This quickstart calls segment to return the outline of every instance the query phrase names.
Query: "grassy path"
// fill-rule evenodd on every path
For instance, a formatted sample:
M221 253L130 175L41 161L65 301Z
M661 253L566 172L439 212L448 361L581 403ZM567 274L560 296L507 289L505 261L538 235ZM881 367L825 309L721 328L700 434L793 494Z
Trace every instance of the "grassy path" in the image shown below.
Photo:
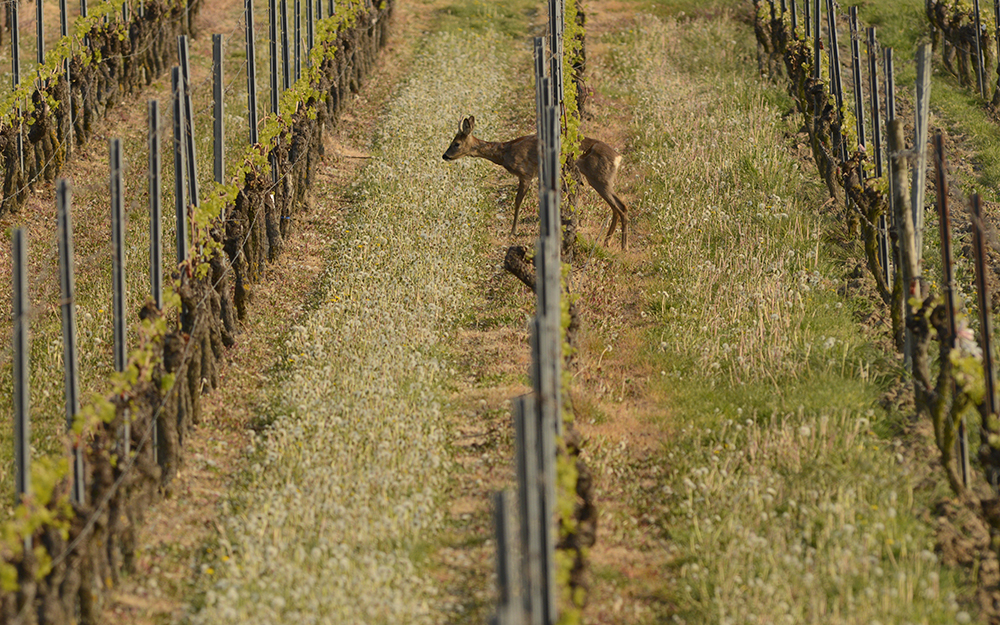
M631 157L640 174L632 193L634 209L645 223L646 236L634 265L609 263L618 279L642 275L633 315L616 333L594 325L606 353L627 352L619 362L604 360L604 370L646 377L636 395L581 393L591 404L593 455L603 477L603 545L595 549L595 570L610 622L656 622L665 617L688 623L923 623L968 622L970 593L959 572L940 564L933 525L924 520L936 497L924 441L902 428L903 416L884 409L879 400L895 379L894 364L880 343L882 331L856 322L872 307L864 291L845 286L858 251L825 242L824 233L842 230L832 215L816 210L825 200L812 167L790 150L798 130L782 116L793 105L778 87L765 84L755 72L753 34L737 18L746 7L688 18L665 1L662 19L639 17L605 36L604 90L630 105ZM632 414L643 427L617 432L611 422L623 414Z
M442 527L445 514L442 496L450 477L449 435L441 406L448 373L447 344L456 317L468 306L470 281L477 270L471 263L485 216L477 209L482 199L475 186L461 182L478 167L445 168L440 158L441 144L464 109L493 110L505 88L505 53L496 38L471 36L433 35L414 60L406 82L379 121L371 162L363 171L325 278L325 296L293 331L285 344L285 362L270 390L275 399L246 470L225 502L216 560L206 578L204 606L192 619L196 623L310 622L436 622L429 600L436 589L416 557Z

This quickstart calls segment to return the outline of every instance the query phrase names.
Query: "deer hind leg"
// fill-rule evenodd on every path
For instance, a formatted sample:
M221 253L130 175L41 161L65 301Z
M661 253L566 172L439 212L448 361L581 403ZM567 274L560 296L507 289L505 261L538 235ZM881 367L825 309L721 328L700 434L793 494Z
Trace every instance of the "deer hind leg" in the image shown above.
M512 223L511 236L516 235L516 231L519 215L519 211L527 190L528 182L527 180L522 178L519 181L518 189L516 193L514 209L513 224Z
M607 245L614 232L620 220L622 233L622 250L626 249L627 245L627 207L615 193L609 188L605 186L598 187L592 184L600 196L607 202L613 213L611 224L605 238L604 244Z
M604 239L604 245L607 246L616 228L617 224L619 220L619 212L616 207L612 204L612 217L609 228Z
M623 201L618 196L612 192L611 194L618 205L618 210L620 214L621 228L621 249L623 250L627 249L627 234L628 228L627 207Z

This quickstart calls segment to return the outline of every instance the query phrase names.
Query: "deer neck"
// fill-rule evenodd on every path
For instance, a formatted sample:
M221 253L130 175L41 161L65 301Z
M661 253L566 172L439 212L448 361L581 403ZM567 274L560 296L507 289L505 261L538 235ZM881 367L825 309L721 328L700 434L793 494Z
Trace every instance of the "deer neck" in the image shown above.
M473 149L470 153L473 156L486 159L498 165L504 166L504 159L508 150L507 143L487 141L476 139L476 143Z

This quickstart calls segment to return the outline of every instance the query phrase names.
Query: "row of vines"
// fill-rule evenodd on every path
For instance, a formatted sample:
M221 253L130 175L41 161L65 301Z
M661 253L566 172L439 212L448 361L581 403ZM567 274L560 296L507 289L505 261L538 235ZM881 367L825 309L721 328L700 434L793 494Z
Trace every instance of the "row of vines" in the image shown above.
M988 407L991 378L988 335L975 342L967 315L955 310L955 285L950 283L950 228L947 218L941 217L943 269L941 292L908 268L919 267L919 251L914 258L914 224L911 219L906 164L924 146L905 147L900 120L891 120L894 112L889 110L885 133L890 145L886 152L892 164L885 176L873 176L875 153L860 146L854 134L854 112L838 106L830 77L815 68L815 63L833 68L824 45L819 54L804 28L795 29L789 15L768 1L755 0L755 29L762 72L784 78L806 125L813 158L833 200L845 216L849 231L836 233L838 239L860 233L870 274L882 303L890 312L892 337L898 350L911 359L913 399L917 416L931 421L940 464L952 490L966 508L983 520L984 532L991 533L994 548L1000 520L995 489L996 477L1000 472L1000 437L996 417ZM946 69L967 87L979 86L988 106L998 106L1000 89L989 99L983 68L996 63L996 38L971 9L958 2L927 2L926 12L936 48ZM938 173L935 191L941 216L947 215L947 169L941 139L934 150ZM994 599L998 595L1000 579L991 572L977 577L986 613L996 614ZM878 253L880 219L889 220L890 260L896 271L887 272ZM967 474L963 457L963 426L969 420L973 462L982 471L978 480ZM984 251L976 253L982 302L987 302ZM974 196L970 228L975 238L984 226L978 214L978 196ZM996 562L989 539L981 546L983 561ZM922 194L915 194L914 214L923 214ZM930 47L917 56L930 66ZM981 311L984 326L988 332L990 311ZM916 174L914 184L927 185ZM937 361L931 361L936 343Z
M279 254L321 158L323 132L335 119L349 95L359 90L387 36L391 1L379 5L338 3L337 13L317 23L317 41L301 79L281 94L279 113L262 119L258 143L248 147L228 184L212 184L197 207L190 207L193 235L188 260L178 266L161 311L150 303L141 310L137 347L131 352L125 372L112 377L108 394L81 409L66 445L84 450L87 488L84 503L71 503L68 460L43 458L32 465L33 492L16 509L14 519L0 527L0 620L9 623L100 623L103 593L131 568L144 512L176 473L181 462L185 437L201 417L200 397L205 388L217 386L225 347L234 344L238 318L247 316L252 285L261 279L264 267ZM88 31L92 44L109 46L103 60L120 48L122 64L74 62L82 65L69 88L56 64L49 90L33 96L37 105L25 109L29 139L24 171L14 165L18 119L7 115L0 126L5 182L3 208L16 211L28 181L55 176L66 148L59 142L70 119L64 101L95 115L164 68L171 58L169 29L186 22L180 12L197 10L197 3L173 9L155 1L145 3L144 26L113 24L94 24ZM121 455L118 440L127 417L131 422L131 454ZM89 120L85 114L72 117L78 141L87 136Z

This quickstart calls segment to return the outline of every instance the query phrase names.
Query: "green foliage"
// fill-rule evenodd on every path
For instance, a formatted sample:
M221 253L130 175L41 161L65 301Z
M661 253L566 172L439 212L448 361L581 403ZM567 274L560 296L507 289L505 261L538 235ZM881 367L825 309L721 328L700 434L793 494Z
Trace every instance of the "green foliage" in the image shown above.
M538 10L538 4L532 0L508 0L504 2L497 2L489 0L456 0L438 10L437 15L438 29L454 33L467 30L480 35L490 32L501 33L513 38L524 38L527 34L525 15Z
M84 66L100 61L100 52L79 43L91 32L103 32L123 40L127 33L127 28L120 21L114 20L104 24L104 17L119 12L126 0L106 0L92 9L86 17L78 17L72 27L73 35L64 36L45 52L45 62L36 68L37 78L45 83L57 81L64 71L63 62L74 56L74 49L79 49L78 57ZM0 127L8 127L21 123L30 123L30 116L34 111L34 105L31 98L35 90L36 80L26 80L0 99ZM45 93L46 101L54 108L57 104L51 94Z

